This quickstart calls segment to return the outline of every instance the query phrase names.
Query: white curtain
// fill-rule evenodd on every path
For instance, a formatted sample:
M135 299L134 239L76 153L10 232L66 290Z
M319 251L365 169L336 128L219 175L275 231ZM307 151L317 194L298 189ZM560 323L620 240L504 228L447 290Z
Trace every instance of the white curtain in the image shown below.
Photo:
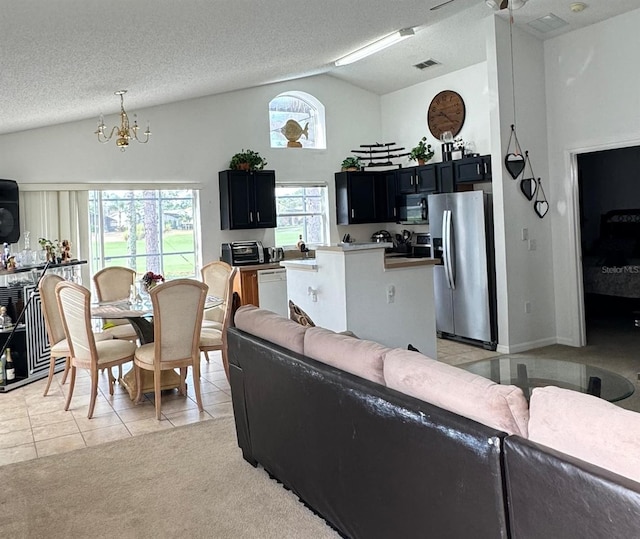
M29 232L30 246L32 250L40 250L39 238L45 238L52 241L65 239L71 241L71 254L73 259L87 260L90 255L89 211L88 196L88 190L38 191L25 191L21 190L19 194L21 238L19 244L12 246L12 252L18 252L24 248L25 233ZM82 283L86 286L90 286L89 263L81 266Z

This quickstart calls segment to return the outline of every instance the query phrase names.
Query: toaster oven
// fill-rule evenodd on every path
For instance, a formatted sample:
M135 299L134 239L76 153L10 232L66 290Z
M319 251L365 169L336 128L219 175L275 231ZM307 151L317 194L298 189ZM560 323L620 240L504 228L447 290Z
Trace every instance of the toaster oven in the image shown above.
M260 241L244 241L240 242L222 243L222 254L221 259L232 266L259 264L264 263L264 249Z

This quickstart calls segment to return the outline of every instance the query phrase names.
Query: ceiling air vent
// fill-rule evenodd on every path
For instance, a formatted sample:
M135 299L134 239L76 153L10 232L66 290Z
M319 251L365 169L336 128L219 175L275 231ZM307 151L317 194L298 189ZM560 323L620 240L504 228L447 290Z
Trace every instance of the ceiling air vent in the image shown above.
M432 66L437 65L440 63L432 59L427 60L414 65L414 67L415 67L422 70Z
M527 25L541 33L545 33L552 32L569 24L566 21L557 16L552 13L546 15L535 20L529 22Z

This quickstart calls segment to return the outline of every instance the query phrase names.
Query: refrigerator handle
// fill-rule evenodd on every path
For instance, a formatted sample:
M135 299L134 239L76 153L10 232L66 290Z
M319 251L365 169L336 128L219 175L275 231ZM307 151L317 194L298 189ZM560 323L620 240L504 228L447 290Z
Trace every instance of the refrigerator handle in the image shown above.
M453 279L451 260L451 210L445 210L443 213L443 228L442 232L443 244L443 249L445 272L449 288L455 289L455 285Z

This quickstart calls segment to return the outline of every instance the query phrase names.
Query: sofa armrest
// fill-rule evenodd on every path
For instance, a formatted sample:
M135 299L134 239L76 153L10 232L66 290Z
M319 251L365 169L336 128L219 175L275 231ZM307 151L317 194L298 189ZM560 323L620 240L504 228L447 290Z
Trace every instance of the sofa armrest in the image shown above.
M512 536L521 539L547 537L570 539L617 537L637 537L640 526L640 484L634 481L594 465L517 436L508 436L504 442L507 495Z

